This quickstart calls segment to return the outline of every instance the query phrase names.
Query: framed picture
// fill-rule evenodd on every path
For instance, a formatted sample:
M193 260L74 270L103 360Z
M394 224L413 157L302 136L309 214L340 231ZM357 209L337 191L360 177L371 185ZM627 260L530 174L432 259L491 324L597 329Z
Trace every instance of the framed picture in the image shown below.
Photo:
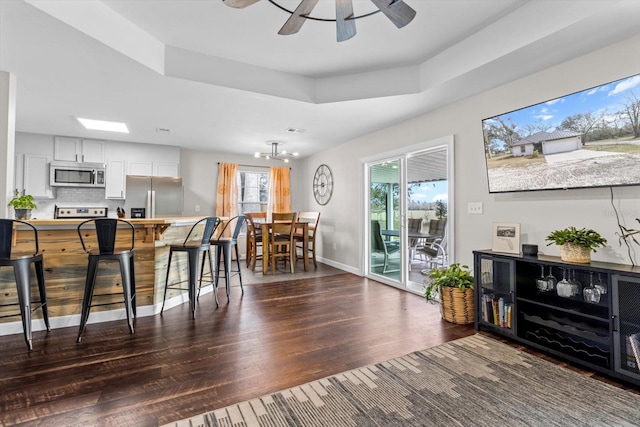
M496 252L519 254L520 250L520 224L516 223L493 223L493 231L492 250Z

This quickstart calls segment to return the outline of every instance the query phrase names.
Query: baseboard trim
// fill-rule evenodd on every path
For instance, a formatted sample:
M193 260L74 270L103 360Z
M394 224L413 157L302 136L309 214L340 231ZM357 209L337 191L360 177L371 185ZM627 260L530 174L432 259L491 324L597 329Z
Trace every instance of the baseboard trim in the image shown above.
M331 260L320 257L317 257L317 260L322 263L355 275L362 276L360 269L336 262L336 261Z

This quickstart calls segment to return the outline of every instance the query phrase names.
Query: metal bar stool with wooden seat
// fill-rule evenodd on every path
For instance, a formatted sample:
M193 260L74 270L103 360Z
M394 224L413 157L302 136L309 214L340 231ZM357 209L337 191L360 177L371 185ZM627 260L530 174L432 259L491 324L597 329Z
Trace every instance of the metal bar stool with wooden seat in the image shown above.
M116 295L116 293L107 293L94 295L98 268L100 261L109 261L114 260L119 262L125 310L130 333L134 333L133 321L136 313L135 303L134 247L135 231L133 225L126 220L113 218L97 218L84 221L77 226L77 230L83 250L88 254L88 266L83 299L81 319L77 342L81 342L89 315L91 307L115 304L120 304L121 301L92 304L94 296L101 297ZM86 243L91 237L90 228L92 224L98 247L92 247Z
M193 225L186 237L183 243L170 245L162 308L161 313L163 312L167 294L169 288L175 289L188 290L189 301L193 319L195 319L196 306L195 302L196 296L200 286L196 285L198 274L198 262L201 254L208 257L209 261L210 269L213 275L213 263L211 259L210 246L210 241L216 229L222 221L217 217L207 217L200 220ZM187 254L187 271L188 277L187 281L188 287L179 287L185 280L169 284L172 257L175 252L183 252ZM219 305L217 297L217 293L214 286L216 307ZM197 238L201 229L202 233L201 238ZM200 277L199 285L201 285L202 279L202 273ZM203 259L203 268L204 266L204 257Z
M246 219L242 214L231 219L227 222L217 238L211 240L211 245L215 246L217 251L216 256L217 266L216 264L214 286L217 290L219 280L220 264L221 257L224 259L225 284L227 297L228 302L230 295L230 282L231 276L234 272L239 275L240 285L243 294L244 293L240 263L239 253L237 239ZM231 249L234 248L237 266L237 270L231 270L232 258ZM232 236L225 236L225 232L235 221L235 227ZM204 267L204 259L203 264Z
M31 224L20 220L0 219L0 267L9 266L13 267L17 290L18 303L0 305L7 306L19 305L23 326L24 337L29 350L32 350L31 314L38 308L42 308L42 315L47 331L51 331L48 316L43 263L43 255L39 253L38 234L36 228ZM30 228L33 233L35 248L34 253L12 254L13 239L16 225L24 225ZM31 277L30 265L33 263L37 279L40 301L31 301L30 281ZM8 315L0 317L8 317L14 315ZM33 303L37 304L34 308Z

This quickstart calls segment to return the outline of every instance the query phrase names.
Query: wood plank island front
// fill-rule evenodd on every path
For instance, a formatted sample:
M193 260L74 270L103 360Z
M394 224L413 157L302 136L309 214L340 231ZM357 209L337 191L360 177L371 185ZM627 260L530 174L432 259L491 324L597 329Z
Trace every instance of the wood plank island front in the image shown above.
M48 310L52 328L78 325L87 272L88 256L82 249L77 230L82 219L29 220L37 229L40 250L44 258L45 278ZM192 226L203 217L177 217L149 219L126 219L134 225L134 258L137 316L156 314L162 304L169 251L168 245L172 243L182 243ZM1 306L17 302L17 292L12 268L0 269L0 334L22 332L18 306ZM122 302L123 298L119 263L100 261L94 295L109 294L113 295L94 298L93 304L104 302ZM114 320L124 317L124 303L92 307L89 322ZM14 252L33 252L34 244L30 229L18 227L15 235ZM187 261L183 254L173 254L170 283L187 279ZM186 290L171 290L167 296L167 300L180 296L181 300L188 301ZM38 331L41 317L41 309L33 313L34 329ZM32 273L32 298L37 299L36 275ZM89 246L97 245L92 233L82 233L92 237L84 242ZM193 236L197 241L202 235L200 226ZM130 233L119 235L119 239L130 237ZM210 273L207 262L204 274ZM11 328L3 328L2 324L8 325L11 321ZM17 313L17 317L1 317Z

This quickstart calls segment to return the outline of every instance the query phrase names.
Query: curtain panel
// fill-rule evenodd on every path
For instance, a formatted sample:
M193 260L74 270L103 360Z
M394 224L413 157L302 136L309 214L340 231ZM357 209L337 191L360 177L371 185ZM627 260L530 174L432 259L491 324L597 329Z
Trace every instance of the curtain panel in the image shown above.
M269 188L268 208L267 210L269 218L272 213L282 213L291 212L290 187L290 168L286 167L270 167L269 180Z
M237 178L238 164L230 163L219 163L216 200L216 204L215 215L219 217L224 217L231 218L238 215L238 197ZM230 235L232 226L228 228L228 233L224 233Z

